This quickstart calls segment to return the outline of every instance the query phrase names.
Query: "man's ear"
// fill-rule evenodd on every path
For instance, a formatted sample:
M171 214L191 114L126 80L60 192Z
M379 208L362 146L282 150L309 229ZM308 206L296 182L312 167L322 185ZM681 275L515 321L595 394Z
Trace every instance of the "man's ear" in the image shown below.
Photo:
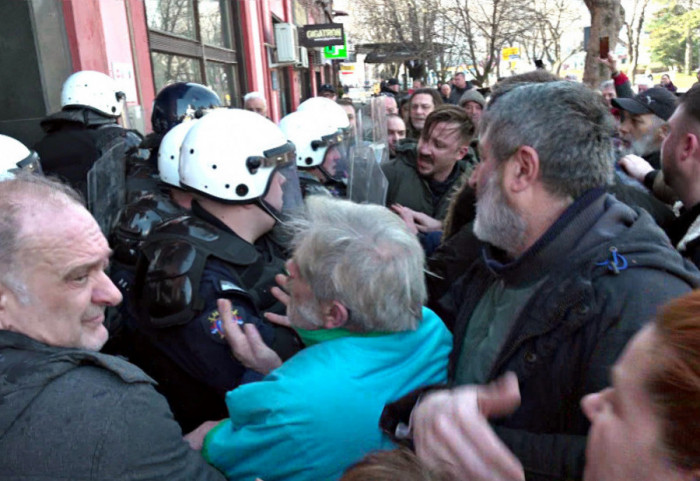
M700 157L700 142L698 138L695 134L688 132L683 137L681 143L682 152L681 153L681 159L684 160L691 157Z
M324 328L329 329L333 329L341 327L348 321L349 315L347 308L341 303L338 301L334 300L327 303L323 306L323 316Z
M469 143L467 143L459 147L457 154L458 156L457 160L461 160L462 159L467 155L469 147Z
M521 192L525 190L536 182L539 176L539 157L537 152L534 148L525 145L519 147L517 151L513 154L504 167L504 181L509 189L514 192Z

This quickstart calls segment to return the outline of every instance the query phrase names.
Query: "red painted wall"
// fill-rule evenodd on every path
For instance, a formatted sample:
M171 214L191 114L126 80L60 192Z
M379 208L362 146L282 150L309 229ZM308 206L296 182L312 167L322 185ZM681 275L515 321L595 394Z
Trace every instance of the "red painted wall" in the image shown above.
M146 131L150 133L151 129L150 117L152 112L153 101L156 93L153 79L153 75L148 42L148 33L145 10L145 6L143 0L125 0L126 4L126 10L129 21L133 46L133 53L134 69L136 76L139 100L144 112Z
M62 0L67 35L72 57L73 71L92 70L109 73L105 42L98 0Z

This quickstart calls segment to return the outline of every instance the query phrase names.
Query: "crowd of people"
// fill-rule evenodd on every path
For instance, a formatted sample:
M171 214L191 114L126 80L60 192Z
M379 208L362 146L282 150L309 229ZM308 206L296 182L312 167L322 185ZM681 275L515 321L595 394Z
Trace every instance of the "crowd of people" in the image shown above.
M399 81L389 78L368 106L358 106L328 84L276 124L268 118L264 95L252 91L243 98L244 109L224 108L214 91L195 83L174 83L157 93L148 137L119 126L124 97L112 79L98 72L76 72L63 85L62 110L41 121L46 135L33 149L0 135L0 384L0 471L12 479L391 480L693 480L700 472L700 296L700 86L680 95L671 82L636 91L609 55L610 78L597 89L538 70L500 80L487 91L474 88L461 72L437 89L416 82L402 106Z

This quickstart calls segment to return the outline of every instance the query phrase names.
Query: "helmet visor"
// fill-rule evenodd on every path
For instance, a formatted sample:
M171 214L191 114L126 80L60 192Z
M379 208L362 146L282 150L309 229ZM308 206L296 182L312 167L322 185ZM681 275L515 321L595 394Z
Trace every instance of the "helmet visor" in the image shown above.
M43 173L39 156L36 151L31 151L30 155L16 163L18 169L12 169L12 171L17 171L21 170L26 171L33 173Z
M322 162L319 169L325 174L328 179L337 182L346 183L348 176L348 156L350 149L351 137L340 134L335 134L333 142L328 145Z

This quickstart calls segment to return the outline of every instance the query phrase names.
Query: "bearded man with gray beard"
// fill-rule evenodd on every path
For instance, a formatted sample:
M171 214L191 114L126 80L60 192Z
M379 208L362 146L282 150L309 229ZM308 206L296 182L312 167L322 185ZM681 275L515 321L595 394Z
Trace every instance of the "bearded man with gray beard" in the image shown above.
M498 98L481 118L479 146L481 161L469 180L477 195L475 235L486 244L483 251L440 301L445 321L452 326L454 344L450 361L449 380L453 386L490 383L511 370L518 378L522 402L515 412L492 423L501 441L518 457L528 480L582 479L588 422L579 405L582 396L609 386L609 371L625 344L654 314L659 305L698 286L698 274L675 251L647 212L625 205L604 191L612 181L612 137L615 124L600 96L580 83L558 82L519 85ZM425 403L426 409L414 409L410 424L417 453L431 464L446 466L439 452L443 438L459 427L441 422L440 413L427 407L436 403ZM382 426L397 435L396 427L408 422L408 413L397 404L386 407ZM505 479L494 473L492 479Z

